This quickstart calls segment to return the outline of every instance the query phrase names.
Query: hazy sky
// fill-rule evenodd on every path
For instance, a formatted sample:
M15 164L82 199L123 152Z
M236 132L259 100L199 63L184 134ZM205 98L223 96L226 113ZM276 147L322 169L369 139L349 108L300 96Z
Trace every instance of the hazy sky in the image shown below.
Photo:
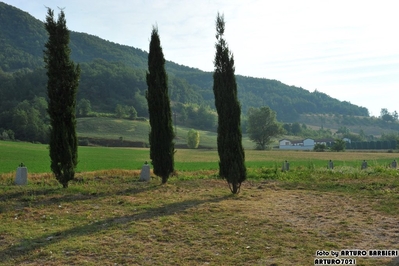
M236 74L278 80L288 85L298 86L310 91L318 90L338 99L368 108L371 115L379 116L381 108L387 108L389 112L398 111L399 93L399 18L398 14L399 2L383 0L376 1L340 0L285 0L125 0L2 0L44 21L46 14L46 6L52 8L58 14L58 7L64 8L68 29L75 31L89 33L110 41L142 49L148 51L152 26L157 23L164 53L165 59L184 65L207 71L213 71L213 59L215 51L215 19L218 12L224 14L226 25L225 37L235 59Z

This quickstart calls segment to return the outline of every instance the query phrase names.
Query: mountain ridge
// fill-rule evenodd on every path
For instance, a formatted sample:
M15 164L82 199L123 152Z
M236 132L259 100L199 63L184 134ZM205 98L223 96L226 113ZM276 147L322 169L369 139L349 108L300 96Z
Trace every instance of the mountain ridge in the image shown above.
M117 102L125 104L137 104L137 100L130 94L137 95L142 101L146 88L144 76L146 72L148 53L140 49L115 43L90 34L71 31L70 39L71 59L82 65L82 83L79 89L78 98L88 98L100 112L112 110ZM282 121L293 122L302 114L311 113L369 116L367 108L357 106L346 101L340 101L318 91L310 92L300 87L289 86L277 80L257 78L237 75L238 92L243 114L252 107L268 106L277 113L277 118ZM1 2L0 3L0 39L4 44L0 50L0 70L5 73L13 73L26 69L39 72L42 76L44 71L36 70L43 67L43 51L47 36L43 23L26 12ZM194 68L167 61L166 66L169 77L169 88L172 101L187 104L207 105L214 109L214 101L212 87L213 81L211 72L207 72ZM121 75L107 69L120 63L124 64L118 67ZM44 84L38 84L39 88L37 93L43 94ZM102 70L101 75L92 71L100 66ZM26 100L22 97L13 96L14 100L19 101ZM100 99L92 95L102 95ZM127 82L120 82L125 78ZM112 85L118 83L119 87ZM46 80L41 76L40 80Z

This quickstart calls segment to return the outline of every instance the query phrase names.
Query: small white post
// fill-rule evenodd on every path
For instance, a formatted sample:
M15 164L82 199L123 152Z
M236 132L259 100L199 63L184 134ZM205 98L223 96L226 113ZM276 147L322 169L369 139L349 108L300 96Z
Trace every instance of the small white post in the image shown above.
M140 177L139 181L150 181L150 167L148 163L147 164L147 160L144 165L142 167L141 174L140 172Z
M289 171L289 163L286 159L283 163L282 170L283 172L288 171Z
M28 172L27 167L24 166L22 162L19 167L17 169L15 181L16 186L17 185L26 185L27 183L27 174Z
M363 170L367 169L368 166L367 161L363 160L361 167L362 171Z
M328 165L327 169L328 168L329 169L333 169L334 167L333 161L331 160L329 160Z

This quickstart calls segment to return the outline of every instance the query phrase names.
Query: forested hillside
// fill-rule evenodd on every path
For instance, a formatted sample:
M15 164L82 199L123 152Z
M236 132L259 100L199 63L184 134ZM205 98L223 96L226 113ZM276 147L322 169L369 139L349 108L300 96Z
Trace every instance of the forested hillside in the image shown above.
M34 18L27 13L0 1L0 129L5 130L12 129L28 135L33 126L28 124L38 119L46 126L46 114L36 118L32 117L32 109L37 110L33 114L43 112L41 104L46 98L46 83L47 79L43 61L44 44L48 38L42 21ZM81 66L81 76L77 102L89 103L91 111L98 113L112 113L121 106L127 110L135 110L138 117L148 117L147 104L145 97L147 86L145 80L148 53L136 48L117 44L86 33L71 32L71 59ZM368 109L346 102L342 102L318 91L310 92L302 88L286 85L276 80L237 76L238 93L244 116L250 107L268 106L277 113L277 119L282 122L293 123L306 114L314 115L369 116ZM169 77L169 88L173 111L178 123L203 129L215 129L216 118L212 85L212 73L167 61L166 67ZM24 130L15 130L15 126L21 123L25 125ZM43 8L43 21L46 14ZM37 135L31 138L37 140ZM81 115L88 114L84 111Z
M143 76L147 68L147 52L134 48L103 40L95 36L83 33L71 32L71 38L72 60L83 65L80 97L89 98L98 109L114 109L113 105L121 99L129 98L133 101L134 96L139 90L142 95L146 88L143 82ZM317 92L311 93L301 88L287 86L279 81L238 76L239 94L244 113L250 107L255 107L267 105L277 112L280 119L289 120L301 113L332 113L352 115L369 115L367 109L333 99L326 95ZM0 54L0 67L3 72L14 73L24 69L34 70L43 66L43 49L47 36L42 22L34 18L27 13L6 4L0 2L0 36L2 43ZM171 97L173 101L185 103L191 102L210 105L213 109L212 74L195 69L168 62L167 69L170 77ZM25 73L18 73L14 79L19 79ZM14 98L19 101L24 99ZM18 90L24 88L14 88Z

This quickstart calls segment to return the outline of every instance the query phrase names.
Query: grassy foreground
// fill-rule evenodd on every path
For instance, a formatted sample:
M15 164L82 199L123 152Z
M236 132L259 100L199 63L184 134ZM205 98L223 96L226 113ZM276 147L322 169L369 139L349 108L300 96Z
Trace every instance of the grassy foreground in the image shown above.
M399 213L398 178L387 175L367 177L361 180L337 179L331 187L332 178L324 177L315 182L280 180L246 181L239 195L231 195L224 181L212 178L195 180L195 174L188 180L173 179L162 187L157 180L146 183L138 182L138 171L122 172L98 172L94 174L87 173L83 183L71 183L68 189L61 189L51 177L36 176L27 187L1 186L0 207L0 265L203 265L313 265L316 250L368 249L398 249L397 242L399 235L397 224ZM357 265L387 265L393 258L357 258Z
M113 149L85 147L87 154L94 157L91 161L84 157L84 152L80 151L80 160L86 162L86 169L78 173L79 182L71 182L68 189L63 189L47 171L32 173L29 165L29 181L27 186L13 186L14 171L0 173L0 265L225 265L313 265L317 250L376 249L398 250L399 228L399 171L385 167L398 154L378 153L335 153L246 151L249 180L244 183L240 195L231 195L225 181L217 179L217 152L210 150L179 150L176 154L177 176L170 178L168 184L161 186L158 177L147 183L137 182L143 157L148 156L148 149ZM4 169L3 158L9 158L8 162L14 166L19 161L10 153L6 157L3 152L31 153L38 165L49 153L42 145L18 143L11 148L0 141L1 169ZM389 265L395 258L355 257L357 265ZM280 167L283 160L290 160L292 170L282 173ZM359 170L359 163L364 159L368 160L370 167L366 170ZM326 161L330 159L334 160L336 167L332 170L326 170ZM138 156L136 168L130 164L115 170L124 163L135 161ZM94 169L106 165L115 167L103 170Z

